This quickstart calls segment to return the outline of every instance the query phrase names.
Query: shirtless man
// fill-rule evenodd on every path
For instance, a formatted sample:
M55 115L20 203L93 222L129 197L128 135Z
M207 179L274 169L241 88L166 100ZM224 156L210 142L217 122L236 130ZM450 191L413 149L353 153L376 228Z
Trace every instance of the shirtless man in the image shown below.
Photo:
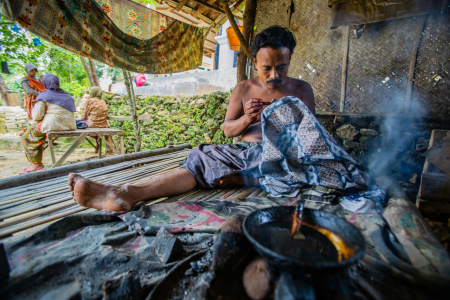
M263 107L274 99L279 99L285 96L294 96L302 100L314 114L315 110L313 92L309 84L303 81L287 77L291 56L296 45L294 37L288 30L277 26L273 26L256 35L252 42L251 48L254 64L259 76L242 82L236 86L232 93L224 125L225 135L229 138L242 135L244 141L250 143L262 143L262 134L260 118ZM68 184L76 202L82 206L95 208L100 210L105 209L116 211L128 211L137 203L144 200L154 199L181 194L194 189L197 185L201 187L212 187L220 184L205 184L203 180L199 179L198 172L202 170L197 161L198 157L189 158L196 153L201 157L205 157L202 148L208 156L210 152L214 153L207 158L212 160L206 166L215 166L215 160L220 146L200 145L197 149L193 149L189 155L187 167L171 172L137 185L111 186L98 183L84 178L80 175L71 173ZM242 182L243 177L235 171L223 178L219 178L221 184ZM217 165L219 170L222 162L219 156ZM259 163L258 158L252 163L253 167ZM208 182L219 182L217 178ZM227 151L226 156L231 155ZM257 180L252 183L258 184Z

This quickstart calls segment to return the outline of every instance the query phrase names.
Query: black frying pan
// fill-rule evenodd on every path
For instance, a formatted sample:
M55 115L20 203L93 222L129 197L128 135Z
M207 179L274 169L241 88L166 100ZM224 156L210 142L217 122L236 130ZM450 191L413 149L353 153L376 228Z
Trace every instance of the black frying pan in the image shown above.
M337 269L346 267L354 263L363 256L366 248L365 241L362 235L356 227L347 221L329 213L305 208L303 214L303 220L311 224L315 224L326 229L333 232L342 238L343 242L353 250L354 254L352 257L339 261L307 261L297 260L280 254L267 247L267 241L261 241L256 230L259 226L269 222L280 221L287 221L291 223L295 207L280 206L263 209L253 212L246 217L243 224L243 230L246 236L256 251L261 255L267 259L270 264L279 268L285 268L297 270L311 270L309 271L328 269ZM272 235L270 238L273 242L273 248L281 246L276 243L277 237ZM286 244L286 238L285 241L286 245L281 245L284 247L289 247L289 240Z

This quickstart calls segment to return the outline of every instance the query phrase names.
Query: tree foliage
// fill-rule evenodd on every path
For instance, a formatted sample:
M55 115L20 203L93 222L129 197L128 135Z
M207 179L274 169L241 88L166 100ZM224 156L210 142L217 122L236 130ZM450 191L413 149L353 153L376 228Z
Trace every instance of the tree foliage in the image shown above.
M61 87L74 96L78 96L89 87L87 76L83 68L78 55L62 48L54 45L15 25L9 25L9 21L0 16L0 54L0 61L6 61L12 74L5 76L10 90L21 91L22 89L18 81L25 74L24 67L25 63L34 63L38 68L39 72L38 76L42 74L50 73L58 76L61 82Z

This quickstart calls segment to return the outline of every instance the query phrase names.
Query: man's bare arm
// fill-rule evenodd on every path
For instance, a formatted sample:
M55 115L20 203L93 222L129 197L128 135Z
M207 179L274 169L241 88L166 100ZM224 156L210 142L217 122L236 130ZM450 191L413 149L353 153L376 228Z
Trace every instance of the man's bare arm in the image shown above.
M251 99L245 103L244 107L242 107L241 97L244 88L242 84L239 84L233 91L230 98L230 103L226 114L224 126L224 132L226 137L230 138L238 136L244 133L250 125L256 122L258 117L261 113L263 107L261 99Z
M315 103L314 94L312 89L309 83L305 82L302 82L302 87L300 88L302 96L300 98L303 102L309 109L313 114L314 116L315 114Z

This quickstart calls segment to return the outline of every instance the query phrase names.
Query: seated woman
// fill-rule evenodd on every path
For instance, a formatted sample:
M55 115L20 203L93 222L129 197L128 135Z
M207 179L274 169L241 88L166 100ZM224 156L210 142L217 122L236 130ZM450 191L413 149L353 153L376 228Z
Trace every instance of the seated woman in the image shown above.
M86 102L83 114L80 119L86 122L89 128L110 128L109 124L107 120L108 113L108 109L107 105L105 101L101 99L103 92L100 87L95 86L90 89L90 99L86 101ZM98 138L94 137L95 141L96 153L99 151L99 147ZM106 140L113 146L113 142L111 136L105 136ZM106 146L108 155L113 153L113 152L111 147L107 144Z
M40 93L46 91L40 80L36 76L38 72L37 67L33 64L27 63L29 64L25 64L25 70L27 75L20 80L20 82L25 92L24 104L23 106L27 111L28 119L30 120L32 119L31 112L34 106L37 97Z
M44 169L42 162L42 156L47 132L51 131L76 130L76 126L74 114L76 110L74 99L66 92L60 88L60 83L57 76L50 74L46 74L42 79L44 87L48 90L37 96L36 101L31 113L33 121L38 122L28 127L22 137L22 141L27 159L33 164L25 168L20 174L31 172Z

